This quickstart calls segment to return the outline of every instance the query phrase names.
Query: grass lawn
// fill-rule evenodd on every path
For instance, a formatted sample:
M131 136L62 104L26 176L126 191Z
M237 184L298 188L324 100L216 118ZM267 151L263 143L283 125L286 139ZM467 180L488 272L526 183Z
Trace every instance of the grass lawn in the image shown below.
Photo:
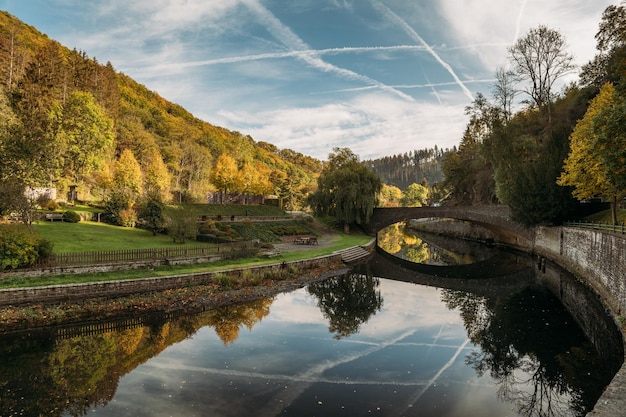
M613 224L611 212L610 210L605 210L594 214L587 217L587 221L592 222ZM626 222L626 209L617 209L617 224L621 224Z
M42 237L54 243L54 253L119 250L168 247L179 245L168 236L160 234L154 237L150 231L134 228L127 228L101 223L83 221L76 223L38 221L33 227ZM199 241L193 244L201 244Z
M212 271L217 271L235 268L241 268L264 265L286 261L294 261L328 255L338 250L365 244L371 240L371 236L361 235L346 235L342 234L333 240L331 245L320 248L311 248L311 250L303 251L286 252L277 257L270 259L256 257L243 259L230 260L204 264L170 266L166 266L152 270L127 270L94 274L78 274L49 276L41 278L25 278L17 277L0 280L0 288L15 288L33 286L52 285L130 279L165 276L179 274L187 274Z

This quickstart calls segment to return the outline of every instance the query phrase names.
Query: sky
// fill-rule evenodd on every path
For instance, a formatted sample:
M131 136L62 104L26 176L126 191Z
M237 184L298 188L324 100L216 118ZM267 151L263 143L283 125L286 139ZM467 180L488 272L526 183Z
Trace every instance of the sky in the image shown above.
M200 119L275 145L325 160L335 147L348 147L363 160L390 156L425 148L451 148L459 143L468 120L464 110L479 92L490 98L497 69L508 69L507 49L531 29L543 25L560 32L577 66L583 65L596 55L595 38L602 12L611 4L620 5L618 0L193 0L0 0L0 7L69 48L75 48L129 76L170 101L179 104ZM577 70L562 81L566 83L577 80Z

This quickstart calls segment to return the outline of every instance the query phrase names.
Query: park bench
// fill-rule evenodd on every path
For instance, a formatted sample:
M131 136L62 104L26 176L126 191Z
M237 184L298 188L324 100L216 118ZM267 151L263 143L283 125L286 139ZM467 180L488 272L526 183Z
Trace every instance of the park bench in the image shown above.
M64 215L61 213L46 213L45 216L46 220L48 220L52 222L56 220L60 220L63 221L64 219Z
M293 243L295 244L308 245L318 244L317 237L299 237L294 239Z

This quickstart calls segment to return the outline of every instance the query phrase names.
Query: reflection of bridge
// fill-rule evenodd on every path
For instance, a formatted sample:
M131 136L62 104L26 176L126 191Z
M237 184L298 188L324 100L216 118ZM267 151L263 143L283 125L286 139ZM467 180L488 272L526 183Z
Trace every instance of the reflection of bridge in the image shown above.
M385 252L381 249L377 249L377 253L368 260L366 272L378 277L447 289L468 292L481 296L491 297L508 295L537 284L535 269L532 258L526 255L509 252L503 252L489 259L472 264L455 266L440 266L421 264L403 260Z
M490 231L499 243L523 250L531 250L533 245L534 231L524 227L520 224L510 219L510 211L508 206L500 205L492 205L488 206L462 206L440 207L413 207L391 208L375 208L367 231L373 234L385 227L395 223L411 219L430 218L447 218L471 222L479 225Z

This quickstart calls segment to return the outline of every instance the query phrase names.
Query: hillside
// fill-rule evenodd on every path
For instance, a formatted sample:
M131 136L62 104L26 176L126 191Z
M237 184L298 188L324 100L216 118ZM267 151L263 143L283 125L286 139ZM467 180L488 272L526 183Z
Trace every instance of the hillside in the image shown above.
M101 200L120 190L136 199L143 194L159 194L166 200L204 202L208 192L218 191L231 194L276 194L286 209L300 209L305 196L315 185L315 179L321 169L321 161L288 149L279 149L275 146L200 120L180 106L170 102L126 75L116 71L110 63L103 64L83 51L71 50L5 12L0 12L0 180L4 183L18 182L29 186L56 187L58 196L63 196L76 184L79 199L89 201ZM216 176L216 166L220 167L221 176Z
M431 186L443 181L442 162L445 155L449 150L440 149L436 146L431 149L422 149L407 153L394 155L376 159L363 161L365 165L374 170L381 179L383 183L395 186L403 190L413 183L421 184L425 182Z

